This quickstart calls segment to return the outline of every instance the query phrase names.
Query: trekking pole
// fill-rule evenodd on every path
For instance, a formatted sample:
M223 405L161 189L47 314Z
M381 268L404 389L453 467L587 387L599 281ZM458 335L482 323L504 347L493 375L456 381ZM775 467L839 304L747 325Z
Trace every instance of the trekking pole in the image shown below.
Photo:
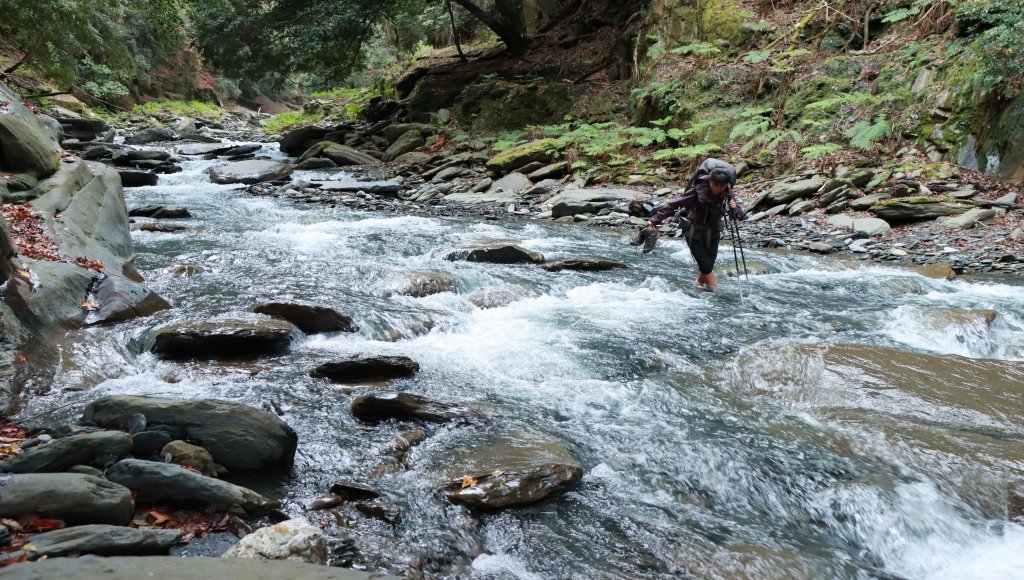
M734 218L732 222L736 232L736 239L739 246L739 253L743 263L744 275L749 284L749 275L745 259L745 255L742 243L738 222Z
M740 261L737 249L737 235L734 226L734 224L728 211L728 207L726 207L726 212L724 213L726 225L729 230L734 257L734 262L737 280L740 282L740 296L743 297L743 284L740 278Z

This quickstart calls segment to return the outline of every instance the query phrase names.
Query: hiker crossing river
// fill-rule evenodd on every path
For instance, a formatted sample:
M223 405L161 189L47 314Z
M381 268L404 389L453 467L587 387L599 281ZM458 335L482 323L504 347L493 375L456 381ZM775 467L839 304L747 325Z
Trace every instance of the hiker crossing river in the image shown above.
M215 161L194 160L153 186L128 189L128 206L176 204L193 214L173 228L145 228L135 232L136 268L174 308L143 319L71 332L61 345L60 370L52 385L37 385L25 417L56 407L51 420L75 421L83 405L105 394L227 399L272 411L297 431L299 441L293 474L246 478L241 483L283 501L284 516L309 518L327 533L331 561L375 571L461 578L929 578L1010 577L1024 573L1023 497L1024 439L1024 289L1018 280L987 278L967 282L928 278L913 271L767 250L749 250L750 293L742 303L689 293L696 256L704 285L715 288L716 214L698 209L711 195L727 196L734 219L743 217L715 167L678 204L704 233L661 240L656 255L639 256L626 244L632 232L522 219L482 220L375 213L250 195L235 186L213 184L207 173ZM243 361L162 361L144 348L152 329L178 323L248 317L255 304L301 301L351 316L353 332L300 334L287 352ZM531 505L478 511L447 499L540 457L574 466L575 483ZM440 424L417 419L365 422L352 414L354 397L400 392L470 410ZM410 357L420 372L390 381L339 385L310 376L311 368L353 355ZM583 258L618 260L629 266L605 271L551 271L533 263L511 265L448 259L456 251L511 242L550 261ZM324 512L312 505L337 481L359 481L380 495L363 509L343 502ZM467 458L504 466L477 477L461 466ZM343 179L335 172L296 171L292 180ZM460 484L448 493L439 486L453 476ZM281 158L274 145L258 153ZM205 553L198 539L189 553Z

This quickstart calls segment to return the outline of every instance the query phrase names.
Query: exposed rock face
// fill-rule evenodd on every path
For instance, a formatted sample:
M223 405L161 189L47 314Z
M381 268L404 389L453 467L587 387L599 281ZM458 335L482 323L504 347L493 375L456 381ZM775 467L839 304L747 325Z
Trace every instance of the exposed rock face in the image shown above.
M389 419L416 419L433 422L445 422L457 419L481 417L482 415L462 405L443 403L430 400L420 396L407 393L385 395L368 395L356 397L352 402L351 406L353 415L360 419L373 422Z
M223 558L238 558L280 560L293 560L321 565L325 565L327 561L327 540L324 533L304 518L296 518L256 530L242 539L224 554Z
M93 524L127 525L133 516L134 504L131 493L126 487L99 477L72 473L53 473L49 474L28 474L0 475L0 517L15 518L28 514L37 513L43 517L62 520L70 525Z
M138 580L145 578L245 579L263 580L399 580L398 577L291 561L276 561L227 558L148 556L92 558L56 558L34 563L29 566L12 566L4 571L5 579L18 580L93 580L100 578L107 580Z
M10 473L62 472L75 465L88 465L103 456L117 458L128 454L132 447L132 439L128 434L118 431L105 431L61 438L47 445L39 446L27 450L20 455L0 464L0 472Z
M26 172L38 178L48 177L57 171L60 163L55 151L55 145L46 137L42 128L29 120L12 115L0 115L0 142L3 146L0 150L0 169L7 172L17 173Z
M787 204L797 199L807 198L817 192L825 183L824 179L818 175L811 178L787 183L782 183L775 186L769 193L766 203L773 205L786 203Z
M133 490L138 501L147 503L166 502L176 505L206 507L225 510L238 507L248 510L259 511L275 507L277 503L249 489L195 473L178 465L131 459L125 459L112 466L107 472L107 478L111 481Z
M539 264L544 262L544 256L538 253L531 252L517 245L495 245L487 247L454 251L444 257L449 261L459 261L482 262L501 264L511 264L528 263Z
M184 323L163 328L156 331L150 350L159 357L167 359L208 358L250 358L255 356L281 353L287 351L295 334L296 327L286 321L270 320L256 322L241 320L228 320L219 322Z
M407 357L395 356L388 356L366 357L354 356L346 360L322 364L309 374L315 378L326 378L335 383L347 383L363 381L379 381L412 376L419 371L419 364Z
M334 332L355 332L359 329L354 324L352 318L342 314L330 308L312 305L288 303L266 303L257 306L252 310L257 313L285 320L293 324L306 334Z
M261 160L245 160L231 163L213 168L210 173L212 181L219 184L252 184L269 181L277 181L288 177L293 171L293 166L275 161Z
M144 530L121 526L95 524L60 529L31 536L30 543L33 549L29 553L31 559L66 556L74 554L89 554L101 556L121 556L166 554L178 541L182 535L176 530Z
M160 430L172 434L178 439L186 439L197 443L209 451L216 462L229 469L287 468L291 466L297 445L297 437L293 429L274 414L232 402L212 400L177 400L147 397L110 396L99 399L86 407L82 419L106 427L119 427L127 424L131 414L140 413L146 417L149 430Z
M556 443L540 440L530 434L517 434L507 437L502 437L488 445L470 453L459 453L443 459L442 480L450 501L481 509L497 509L536 502L579 481L584 473L582 467L563 446Z

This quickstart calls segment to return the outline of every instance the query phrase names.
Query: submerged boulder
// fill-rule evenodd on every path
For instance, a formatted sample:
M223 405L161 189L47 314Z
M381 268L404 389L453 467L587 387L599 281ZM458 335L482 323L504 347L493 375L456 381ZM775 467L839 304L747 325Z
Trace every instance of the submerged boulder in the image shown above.
M548 271L557 272L565 270L578 271L607 271L617 269L625 269L629 266L622 262L610 260L590 258L576 258L542 264L542 268Z
M326 378L335 383L345 383L367 381L381 381L412 376L419 371L419 364L410 358L402 356L385 356L363 357L357 355L346 360L322 364L311 372L310 376L317 378Z
M458 286L458 281L455 277L445 273L439 272L422 272L412 275L407 284L397 290L397 294L414 297L424 297L430 295L446 292L453 292L457 290Z
M528 263L539 264L545 262L542 254L529 251L517 245L491 245L493 246L453 251L445 256L445 260L454 261L486 262L500 264L511 264Z
M354 324L352 318L327 307L313 305L289 303L274 303L259 304L252 310L257 313L285 320L293 324L306 334L334 332L355 332L359 329Z
M118 428L127 425L131 416L137 413L146 416L148 432L161 431L182 440L192 441L209 451L216 462L229 469L287 468L291 466L297 445L297 436L294 430L275 414L237 403L209 399L179 400L150 397L122 396L106 396L88 405L83 413L83 421L90 421L103 427ZM162 440L161 447L169 441Z
M232 320L209 322L183 323L159 329L155 333L150 350L159 357L165 359L213 358L251 358L256 356L279 354L287 351L295 335L296 327L289 322L269 319L264 321Z
M537 502L578 482L583 476L582 466L563 445L538 438L530 434L518 433L501 437L468 453L461 451L442 458L441 481L450 501L479 509L498 509Z
M433 422L445 422L457 419L483 417L480 413L476 412L463 405L438 402L416 395L408 393L357 396L352 402L351 407L353 415L364 421L375 422L390 419L415 419Z
M169 205L149 205L130 210L128 214L131 217L144 217L158 219L179 219L192 217L190 213L185 207Z

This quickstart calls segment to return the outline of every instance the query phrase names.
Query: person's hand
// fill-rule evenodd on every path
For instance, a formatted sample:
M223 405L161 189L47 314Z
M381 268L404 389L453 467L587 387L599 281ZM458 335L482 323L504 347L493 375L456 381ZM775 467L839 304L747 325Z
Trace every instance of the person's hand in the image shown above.
M730 199L729 202L729 206L733 209L738 209L738 205L735 199Z
M648 221L645 226L647 228L656 229L657 226L652 223L653 222Z

